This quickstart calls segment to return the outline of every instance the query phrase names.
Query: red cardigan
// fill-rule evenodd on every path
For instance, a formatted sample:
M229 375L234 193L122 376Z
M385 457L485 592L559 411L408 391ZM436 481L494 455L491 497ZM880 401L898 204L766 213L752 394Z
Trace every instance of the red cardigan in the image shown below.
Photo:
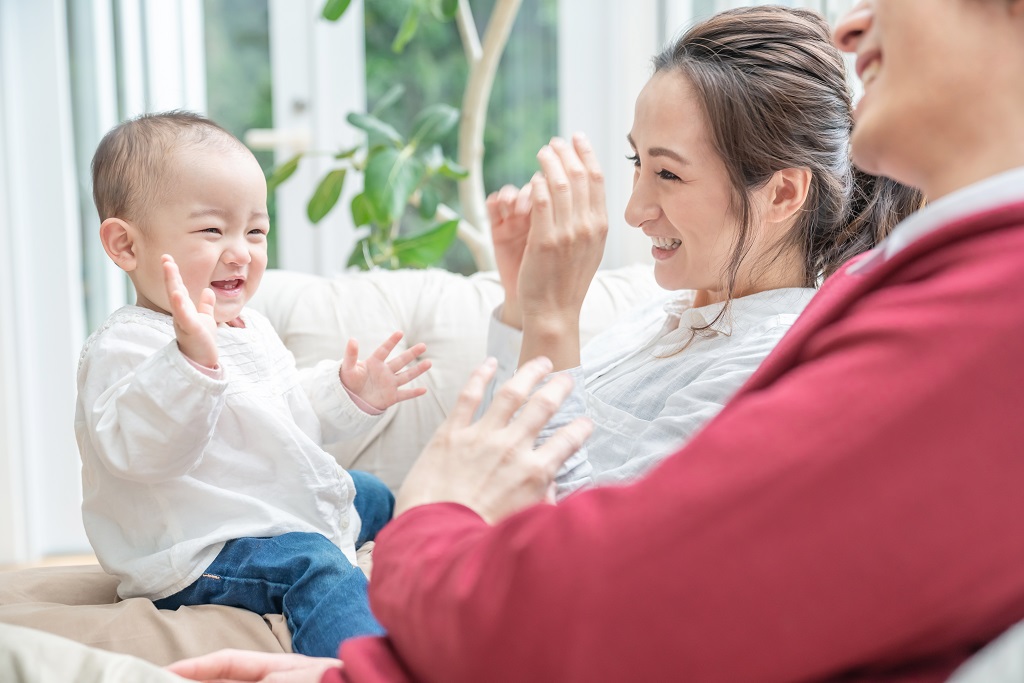
M345 669L327 673L325 681L549 682L640 681L738 682L841 681L940 681L976 649L1024 615L1024 203L962 219L926 235L891 257L831 277L771 356L719 415L687 445L646 478L628 487L588 490L554 506L536 506L492 527L458 504L436 504L413 509L392 522L378 538L370 601L389 638L349 640L340 650Z

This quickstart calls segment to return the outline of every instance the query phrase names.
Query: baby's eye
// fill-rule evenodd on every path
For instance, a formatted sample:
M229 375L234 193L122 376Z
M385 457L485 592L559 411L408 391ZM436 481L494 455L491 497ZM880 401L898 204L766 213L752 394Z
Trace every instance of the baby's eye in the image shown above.
M254 228L249 231L249 235L254 235L265 236L269 230L262 228Z
M205 228L199 231L203 233L216 234L218 235L221 234L221 230L218 228L209 227L211 228Z

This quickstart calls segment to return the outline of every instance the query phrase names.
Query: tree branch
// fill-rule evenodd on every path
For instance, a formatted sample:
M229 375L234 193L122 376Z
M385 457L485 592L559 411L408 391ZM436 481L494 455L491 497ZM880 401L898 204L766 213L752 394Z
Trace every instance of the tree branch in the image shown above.
M467 84L462 103L459 133L459 163L469 171L468 177L459 183L459 195L463 213L468 223L477 228L472 239L485 241L487 249L479 254L489 256L485 262L477 261L478 268L493 267L493 254L489 239L489 222L485 204L486 194L483 177L484 132L487 112L495 74L522 0L497 0L486 29L479 59L470 63ZM468 38L463 26L472 20L467 0L460 0L458 18L463 40ZM479 253L464 239L476 258ZM469 38L476 35L475 26ZM472 46L466 45L467 54Z
M466 57L471 69L481 60L482 52L479 35L477 31L471 8L468 0L459 0L459 6L456 15L456 22Z

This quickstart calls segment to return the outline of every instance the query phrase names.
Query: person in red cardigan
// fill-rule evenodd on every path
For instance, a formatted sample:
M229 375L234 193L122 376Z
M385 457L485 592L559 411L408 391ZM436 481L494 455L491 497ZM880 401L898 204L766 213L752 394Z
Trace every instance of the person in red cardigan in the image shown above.
M688 445L635 485L585 491L554 506L541 504L558 465L586 435L588 425L578 421L535 452L531 439L567 389L558 378L543 386L519 413L520 401L551 365L541 359L522 368L478 423L470 420L491 367L482 367L409 475L398 496L397 518L379 535L369 598L388 637L347 640L338 661L226 652L172 665L172 670L193 679L347 681L696 681L700 682L871 681L918 683L944 681L969 655L1024 617L1024 419L1024 105L1024 0L864 0L836 27L835 42L857 56L857 71L865 87L853 135L853 159L862 169L922 188L932 201L879 246L829 279L786 337L730 403Z

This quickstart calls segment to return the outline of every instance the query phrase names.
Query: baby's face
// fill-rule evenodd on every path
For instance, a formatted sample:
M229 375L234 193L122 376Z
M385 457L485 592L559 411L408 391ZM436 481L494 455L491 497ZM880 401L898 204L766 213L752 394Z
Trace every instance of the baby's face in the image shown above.
M216 146L209 148L189 148L178 151L175 160L168 162L168 171L155 206L148 211L135 244L136 267L131 275L138 294L137 305L169 313L169 302L160 257L168 253L174 258L191 299L197 303L204 288L211 288L216 297L215 318L219 324L236 319L246 303L255 293L267 265L267 237L269 221L266 205L267 190L263 172L251 154L242 150L228 150Z

